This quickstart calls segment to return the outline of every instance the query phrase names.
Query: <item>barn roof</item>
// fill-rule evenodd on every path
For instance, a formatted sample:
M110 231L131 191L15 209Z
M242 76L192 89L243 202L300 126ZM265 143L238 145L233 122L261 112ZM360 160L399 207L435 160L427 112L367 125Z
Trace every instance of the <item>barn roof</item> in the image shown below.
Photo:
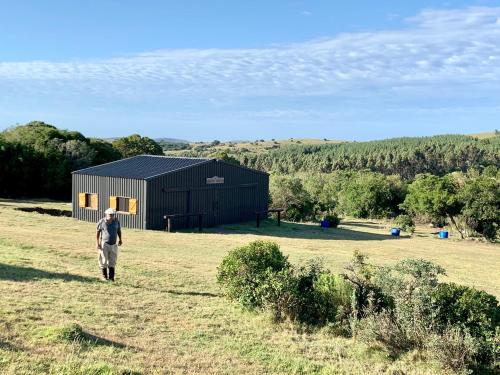
M160 175L183 169L196 165L206 163L214 159L198 158L176 157L145 155L140 155L104 164L75 171L72 173L111 177L118 177L138 179L146 179Z

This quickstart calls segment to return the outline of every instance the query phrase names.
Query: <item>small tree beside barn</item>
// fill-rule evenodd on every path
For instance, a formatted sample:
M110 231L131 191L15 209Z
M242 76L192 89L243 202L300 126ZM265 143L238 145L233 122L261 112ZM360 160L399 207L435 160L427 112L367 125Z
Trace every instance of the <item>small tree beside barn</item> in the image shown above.
M108 207L115 208L120 221L124 227L143 229L165 229L164 215L193 214L203 213L203 226L211 226L252 220L255 216L255 211L267 211L268 201L269 177L267 173L231 164L221 160L196 158L180 158L160 156L141 155L76 171L72 175L73 217L83 220L97 222ZM197 226L196 218L187 216L174 219L173 226L177 229Z

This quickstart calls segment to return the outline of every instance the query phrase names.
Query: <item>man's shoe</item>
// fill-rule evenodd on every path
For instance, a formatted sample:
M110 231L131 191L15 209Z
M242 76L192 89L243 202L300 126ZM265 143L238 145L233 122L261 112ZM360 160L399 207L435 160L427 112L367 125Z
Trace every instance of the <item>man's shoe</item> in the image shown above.
M109 271L109 280L112 281L116 281L114 280L115 272L115 268L111 268L110 266Z
M102 271L102 276L104 280L108 280L108 275L107 268L103 268Z

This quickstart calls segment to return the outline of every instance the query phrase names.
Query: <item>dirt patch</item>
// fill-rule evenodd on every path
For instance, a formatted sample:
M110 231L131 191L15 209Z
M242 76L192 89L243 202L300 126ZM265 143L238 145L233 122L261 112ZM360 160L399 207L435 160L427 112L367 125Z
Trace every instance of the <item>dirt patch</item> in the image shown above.
M72 215L72 211L68 210L54 209L38 207L20 207L15 209L18 210L25 212L35 212L41 214L45 214L53 216L62 216L71 217Z

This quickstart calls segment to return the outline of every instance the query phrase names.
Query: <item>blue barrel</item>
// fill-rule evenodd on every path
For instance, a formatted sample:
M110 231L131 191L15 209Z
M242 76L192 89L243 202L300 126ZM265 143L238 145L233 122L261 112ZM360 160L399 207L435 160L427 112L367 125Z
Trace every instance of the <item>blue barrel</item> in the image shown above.
M400 229L398 228L392 228L391 231L391 235L394 236L400 236Z
M321 226L321 227L325 228L329 228L330 226L330 222L327 220L321 220L320 224Z
M448 238L448 231L442 230L438 233L439 238L445 239Z

